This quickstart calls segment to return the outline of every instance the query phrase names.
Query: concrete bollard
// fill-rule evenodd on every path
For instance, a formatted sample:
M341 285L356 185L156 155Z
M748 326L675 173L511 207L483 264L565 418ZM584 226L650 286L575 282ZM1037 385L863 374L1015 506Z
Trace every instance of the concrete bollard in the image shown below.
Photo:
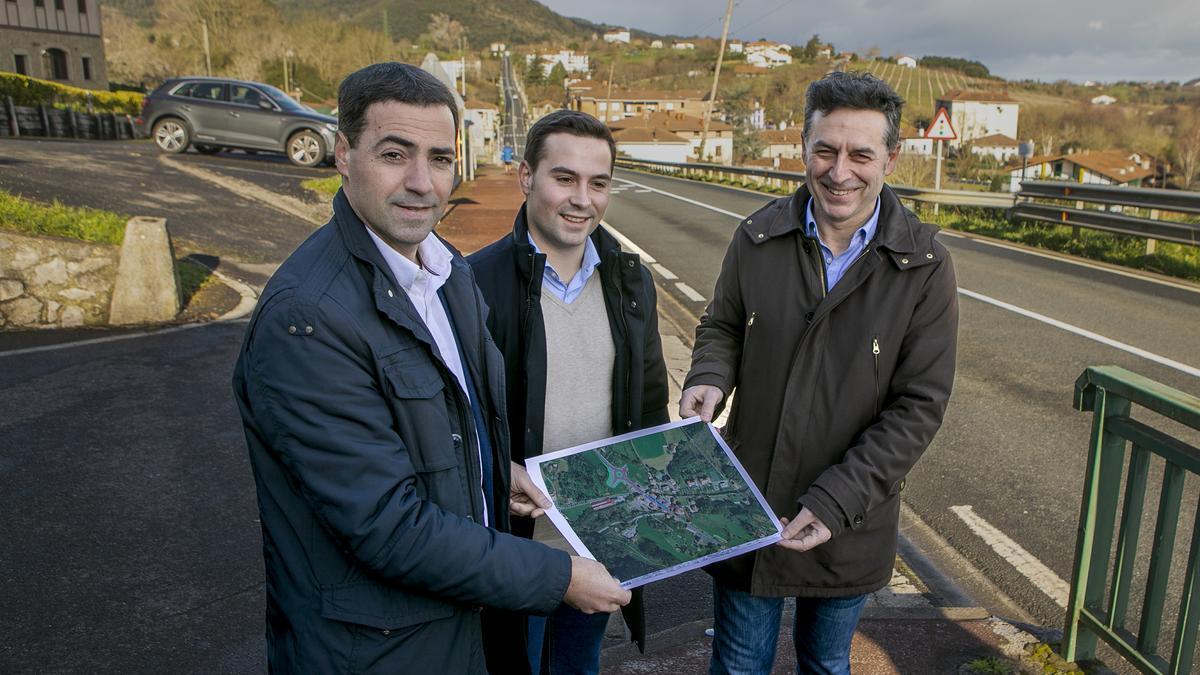
M173 320L180 311L179 285L171 243L165 218L134 217L127 222L110 309L109 323L115 325L163 322Z

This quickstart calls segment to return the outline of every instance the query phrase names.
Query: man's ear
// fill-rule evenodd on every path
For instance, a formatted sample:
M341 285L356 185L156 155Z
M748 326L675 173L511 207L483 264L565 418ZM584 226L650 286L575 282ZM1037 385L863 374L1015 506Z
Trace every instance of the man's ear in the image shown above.
M884 170L884 175L888 176L892 174L896 167L901 149L901 145L897 145L896 147L888 152L887 159L887 163Z
M518 173L519 183L523 194L528 197L532 187L533 171L529 164L523 159L518 166Z
M338 131L335 141L334 156L335 154L335 167L344 180L348 180L348 154L351 150L349 142L343 132Z

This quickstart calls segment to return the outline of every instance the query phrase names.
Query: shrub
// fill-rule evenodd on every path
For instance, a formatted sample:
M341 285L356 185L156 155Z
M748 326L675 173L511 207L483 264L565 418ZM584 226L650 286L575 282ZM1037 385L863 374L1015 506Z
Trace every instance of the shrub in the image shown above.
M95 112L111 112L134 115L139 113L144 94L126 91L112 92L89 90L11 73L0 73L0 99L10 95L15 105L32 107L42 104L59 108L87 111L89 106Z

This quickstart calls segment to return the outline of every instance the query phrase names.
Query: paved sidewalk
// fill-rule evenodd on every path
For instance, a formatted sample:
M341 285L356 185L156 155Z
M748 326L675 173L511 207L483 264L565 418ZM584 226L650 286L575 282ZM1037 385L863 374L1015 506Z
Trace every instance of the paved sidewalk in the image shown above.
M940 579L923 579L900 559L890 585L871 596L852 644L852 664L855 673L865 675L900 673L955 673L972 660L990 657L1015 663L1035 638L979 607L962 607L963 594ZM473 183L462 185L451 198L452 207L436 230L466 255L509 233L515 213L523 201L515 173L505 175L499 167L481 170ZM604 673L706 673L712 638L704 633L711 625L710 617L701 617L694 621L648 636L648 653L644 655L623 640L607 640L602 659ZM660 328L670 379L672 408L679 398L680 386L689 366L694 319L665 292L660 290ZM795 662L788 616L784 620L775 673L794 672ZM932 564L916 550L911 553L922 561L911 566L926 569Z

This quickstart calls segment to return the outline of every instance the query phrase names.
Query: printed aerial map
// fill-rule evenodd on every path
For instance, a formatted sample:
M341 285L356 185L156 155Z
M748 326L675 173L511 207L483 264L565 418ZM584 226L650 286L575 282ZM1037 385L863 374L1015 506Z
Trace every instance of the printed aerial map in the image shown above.
M552 500L582 543L617 578L625 582L686 564L690 568L765 545L779 531L775 521L707 425L697 422L539 462L542 477Z

